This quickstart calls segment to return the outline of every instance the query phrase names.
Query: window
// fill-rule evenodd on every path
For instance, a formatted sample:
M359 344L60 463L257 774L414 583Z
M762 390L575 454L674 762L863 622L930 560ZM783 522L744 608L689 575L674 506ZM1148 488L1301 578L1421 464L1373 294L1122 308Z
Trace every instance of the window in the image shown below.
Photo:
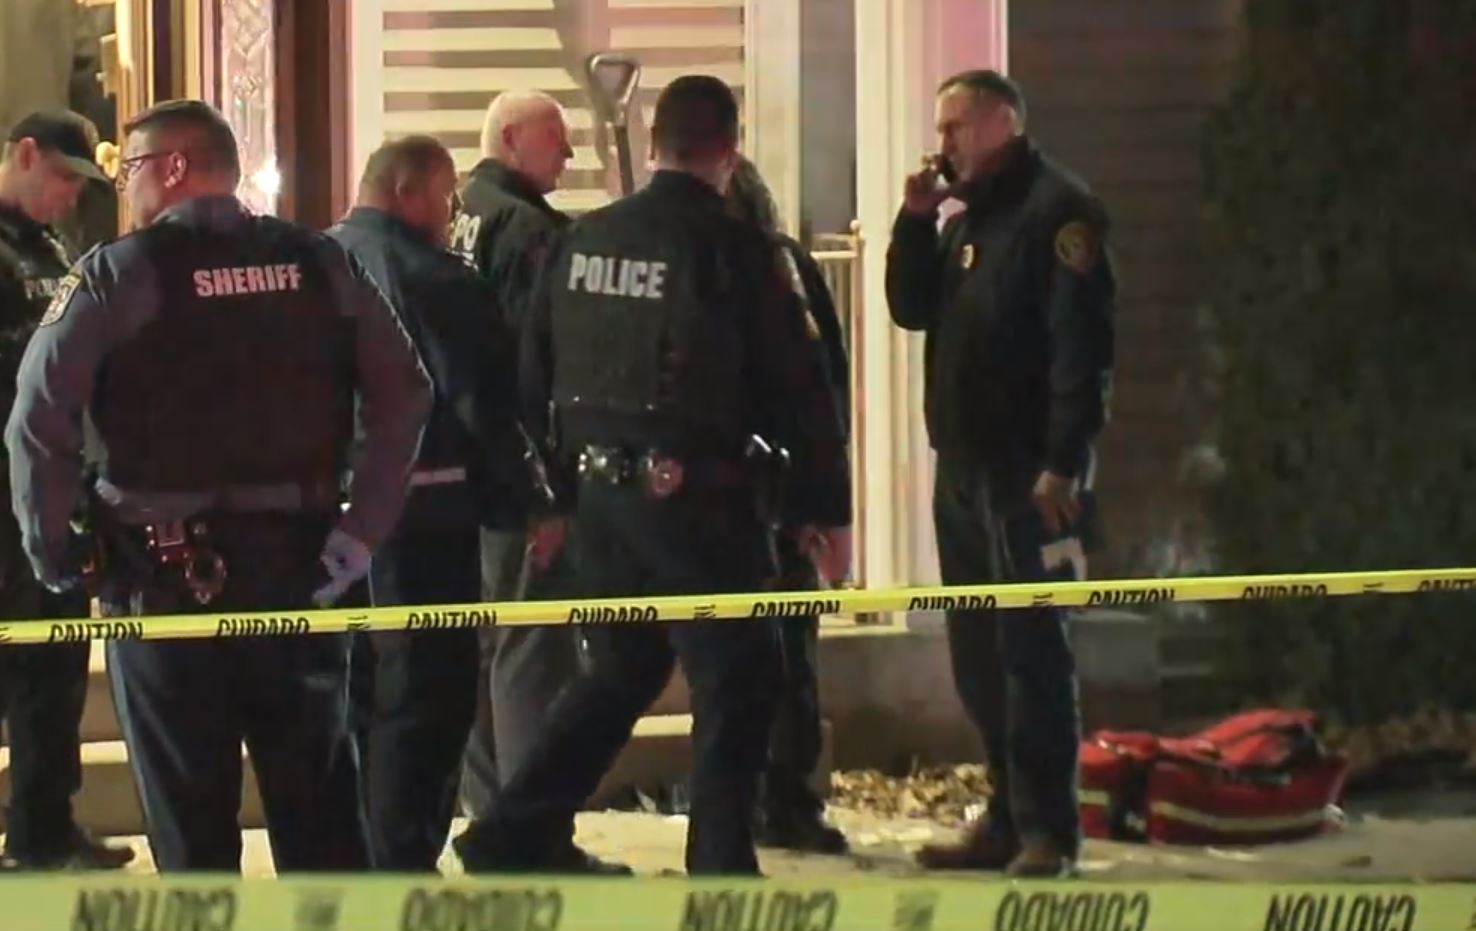
M744 81L744 0L362 0L355 4L353 85L356 133L353 169L357 173L371 150L386 140L417 131L436 135L453 151L459 171L466 172L480 159L480 132L486 107L495 94L508 89L539 89L554 95L568 111L576 154L552 203L573 214L604 204L620 187L613 139L598 122L585 87L584 60L595 51L618 51L637 55L643 70L631 122L631 148L639 185L643 179L650 111L661 88L682 73L705 72L724 78L741 94Z

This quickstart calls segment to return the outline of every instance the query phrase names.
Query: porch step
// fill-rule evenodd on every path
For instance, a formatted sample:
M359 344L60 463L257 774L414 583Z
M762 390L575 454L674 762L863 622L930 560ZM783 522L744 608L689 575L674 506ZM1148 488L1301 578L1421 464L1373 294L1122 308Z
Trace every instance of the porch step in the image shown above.
M102 835L142 834L146 829L108 683L103 643L94 643L90 663L87 698L82 724L83 785L74 802L78 822ZM589 800L589 807L601 808L615 801L624 787L659 787L682 780L691 768L693 719L687 711L688 693L679 670L649 713L637 723L632 738ZM255 776L243 747L243 789L240 822L243 828L265 827ZM833 757L832 730L828 721L822 723L822 760L814 776L817 789L825 791ZM0 748L0 798L9 798L9 748Z
M691 715L659 715L643 717L638 723L632 738L589 800L589 808L606 808L626 786L654 787L668 785L683 778L690 769L692 754ZM73 800L77 821L99 835L128 835L145 833L145 824L124 741L118 740L87 742L82 747L83 786ZM244 829L265 827L255 775L243 747L243 791L239 822ZM818 789L828 777L832 755L831 730L827 721L822 724L822 759L815 775ZM10 798L10 748L0 746L0 798Z
M126 747L122 740L84 743L81 749L83 780L82 790L73 798L74 815L78 823L99 835L129 835L145 833L143 813L128 762ZM254 773L243 750L243 786L240 822L244 829L264 826ZM8 799L10 792L10 747L0 748L0 797Z
M103 642L94 642L91 653L86 703L80 729L82 742L121 740L121 734L106 669ZM668 685L647 714L654 716L686 715L690 710L688 690L680 669L677 669Z

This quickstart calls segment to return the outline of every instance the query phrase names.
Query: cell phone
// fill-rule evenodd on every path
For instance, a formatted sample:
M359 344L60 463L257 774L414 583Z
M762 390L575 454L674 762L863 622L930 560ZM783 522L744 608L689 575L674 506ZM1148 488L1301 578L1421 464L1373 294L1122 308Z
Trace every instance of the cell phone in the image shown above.
M933 170L945 183L951 185L957 180L956 173L949 159L941 154L932 154L930 159Z

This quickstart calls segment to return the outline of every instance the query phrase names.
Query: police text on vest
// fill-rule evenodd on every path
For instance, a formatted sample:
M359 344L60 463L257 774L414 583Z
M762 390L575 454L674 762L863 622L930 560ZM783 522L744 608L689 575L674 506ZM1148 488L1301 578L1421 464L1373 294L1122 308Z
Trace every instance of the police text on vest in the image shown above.
M301 274L299 265L295 263L270 265L220 268L196 270L192 275L197 296L203 298L300 290Z
M588 293L659 300L663 298L664 279L667 267L666 262L637 260L608 256L589 256L575 251L571 259L568 290L575 291L582 287Z

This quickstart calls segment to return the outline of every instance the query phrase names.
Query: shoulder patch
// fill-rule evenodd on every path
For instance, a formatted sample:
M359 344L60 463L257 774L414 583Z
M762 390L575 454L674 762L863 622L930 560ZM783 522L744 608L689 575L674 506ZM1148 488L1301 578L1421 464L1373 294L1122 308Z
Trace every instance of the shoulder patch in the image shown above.
M51 325L62 319L74 293L81 282L81 277L77 272L73 271L67 273L59 283L54 296L38 323L39 327Z
M1086 274L1092 270L1098 259L1099 245L1096 234L1087 223L1078 220L1067 223L1057 230L1054 247L1058 259L1066 266L1079 274Z

